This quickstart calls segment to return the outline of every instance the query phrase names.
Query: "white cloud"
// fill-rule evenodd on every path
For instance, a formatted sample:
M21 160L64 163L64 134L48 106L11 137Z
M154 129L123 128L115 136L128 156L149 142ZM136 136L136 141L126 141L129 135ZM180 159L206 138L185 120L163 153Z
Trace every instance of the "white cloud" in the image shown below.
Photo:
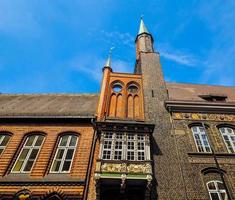
M191 55L186 53L180 52L175 52L175 53L164 51L160 51L161 56L167 59L183 65L190 66L195 66L197 62L195 58Z

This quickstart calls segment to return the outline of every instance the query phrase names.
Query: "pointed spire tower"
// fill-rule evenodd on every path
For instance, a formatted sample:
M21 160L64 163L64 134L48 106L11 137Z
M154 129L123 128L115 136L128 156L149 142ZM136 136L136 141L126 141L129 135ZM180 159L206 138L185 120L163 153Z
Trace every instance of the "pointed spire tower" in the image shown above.
M104 67L110 68L111 70L111 63L112 51L114 48L115 47L111 47L109 53L109 54Z
M136 45L136 57L137 61L139 58L139 54L142 52L146 53L150 52L154 52L153 43L153 38L151 34L149 32L144 23L143 18L144 17L141 17L139 31L135 41Z

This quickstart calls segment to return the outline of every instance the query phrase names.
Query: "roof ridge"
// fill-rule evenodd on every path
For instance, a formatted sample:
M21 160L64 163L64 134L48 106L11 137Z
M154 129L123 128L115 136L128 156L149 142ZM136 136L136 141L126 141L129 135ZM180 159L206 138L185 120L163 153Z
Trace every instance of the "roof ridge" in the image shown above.
M166 82L166 84L174 84L189 85L196 85L203 86L218 87L225 87L234 88L235 90L235 85L233 86L218 85L209 84L197 83L192 83L178 82Z
M1 93L0 96L4 96L2 95L9 96L95 96L100 94L98 93Z

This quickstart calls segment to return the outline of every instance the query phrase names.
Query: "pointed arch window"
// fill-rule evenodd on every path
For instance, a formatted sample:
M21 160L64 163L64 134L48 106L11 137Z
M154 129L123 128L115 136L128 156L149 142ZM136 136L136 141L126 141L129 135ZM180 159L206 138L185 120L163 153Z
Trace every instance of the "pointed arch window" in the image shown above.
M207 185L208 193L209 191L210 200L224 200L228 199L225 188L222 182L215 180L208 182Z
M42 135L33 134L28 136L27 137L24 143L20 153L12 169L12 172L15 173L28 173L30 172L37 157L40 149L42 145L44 138L44 136Z
M233 129L229 127L222 127L220 128L219 129L219 130L223 138L225 144L230 154L231 153L235 153L235 134Z
M0 156L5 149L9 141L10 137L10 135L6 133L0 133Z
M201 126L192 126L191 128L193 135L194 139L198 152L211 152L211 147L210 147L207 135L203 127Z
M77 142L78 138L76 135L72 134L67 134L60 137L58 145L56 152L51 168L50 172L53 173L69 173L71 168L72 163L77 145Z

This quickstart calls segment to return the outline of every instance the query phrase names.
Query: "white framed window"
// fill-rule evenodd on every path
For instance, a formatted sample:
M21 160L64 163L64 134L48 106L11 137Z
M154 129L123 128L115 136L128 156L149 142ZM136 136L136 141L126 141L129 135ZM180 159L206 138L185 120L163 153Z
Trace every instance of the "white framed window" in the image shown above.
M44 138L44 136L40 135L31 135L26 138L26 139L19 155L12 169L12 173L29 173L31 170L36 159L38 155L38 153L42 145Z
M103 134L103 138L102 151L101 158L105 160L123 160L138 161L142 161L150 159L150 153L149 148L146 144L149 139L146 135L142 134L118 133L105 133Z
M219 130L223 138L225 144L230 154L231 153L235 153L235 134L233 129L228 127L222 127L220 128L219 129Z
M10 137L10 135L2 133L0 133L0 156L6 147L9 141Z
M195 126L191 127L191 128L193 135L194 139L198 152L211 152L211 147L210 147L207 135L203 127L201 126Z
M208 182L207 185L208 193L209 191L210 200L226 200L228 199L225 188L222 182L215 180Z
M67 134L62 136L61 135L59 142L53 161L50 172L53 173L69 173L71 168L74 156L76 150L78 137L74 135L71 135Z

